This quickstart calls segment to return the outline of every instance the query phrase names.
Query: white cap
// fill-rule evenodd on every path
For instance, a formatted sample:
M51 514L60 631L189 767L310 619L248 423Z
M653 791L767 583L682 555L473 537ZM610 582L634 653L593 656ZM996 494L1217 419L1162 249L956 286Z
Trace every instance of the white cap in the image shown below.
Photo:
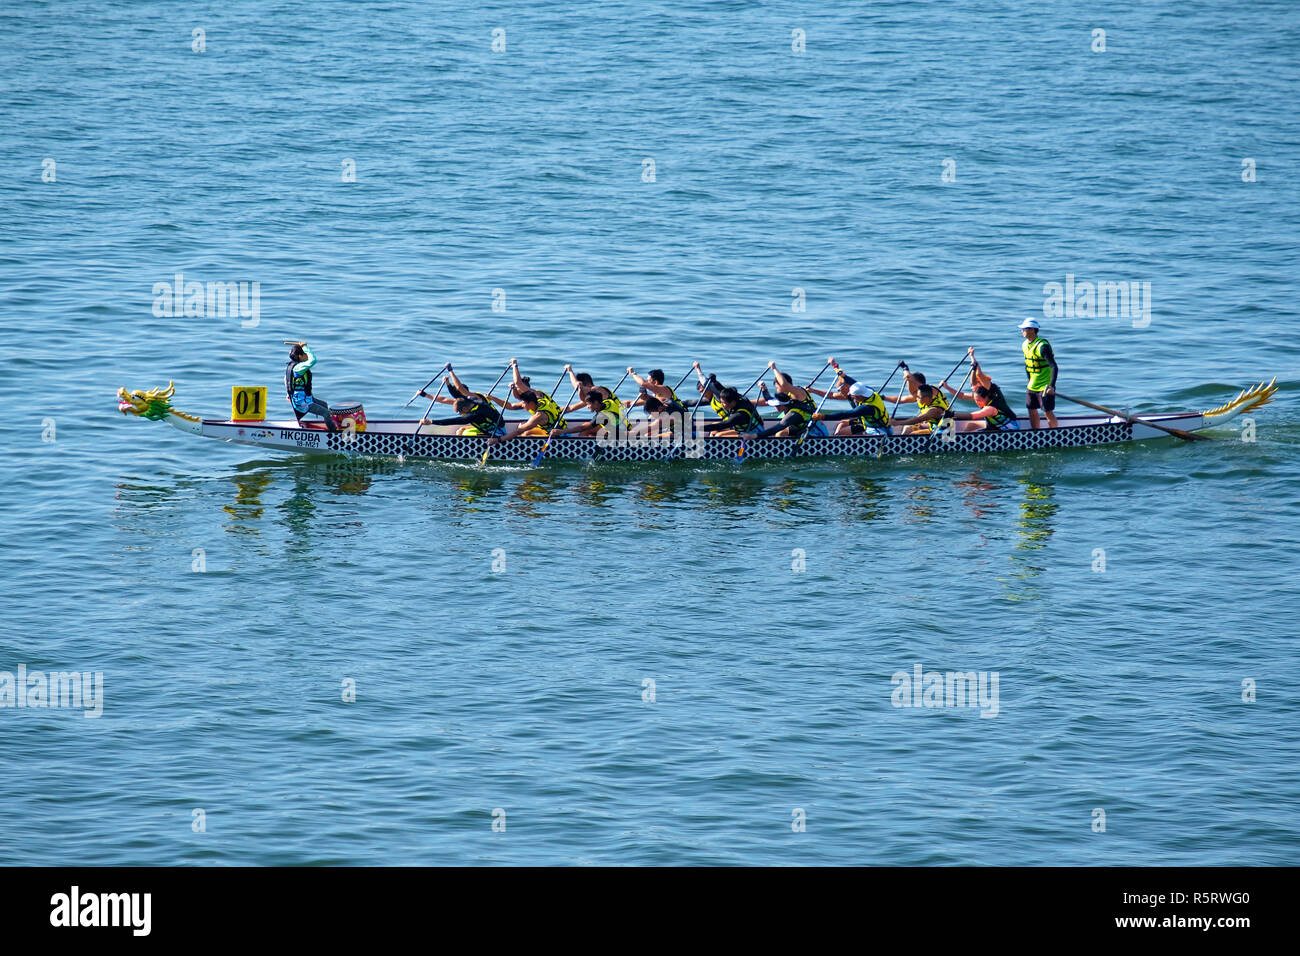
M868 386L860 382L852 384L849 390L849 395L860 398L870 398L872 391Z
M1027 318L1017 327L1022 330L1031 328L1037 330L1040 328L1039 322L1035 319L1031 318Z

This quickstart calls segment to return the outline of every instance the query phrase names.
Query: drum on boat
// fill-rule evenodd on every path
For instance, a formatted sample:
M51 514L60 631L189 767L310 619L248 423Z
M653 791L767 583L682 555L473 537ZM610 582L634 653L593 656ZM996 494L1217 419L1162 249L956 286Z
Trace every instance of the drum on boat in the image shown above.
M356 432L364 432L366 428L366 417L362 403L354 402L350 403L341 403L330 407L330 412L337 427L345 430L350 428Z

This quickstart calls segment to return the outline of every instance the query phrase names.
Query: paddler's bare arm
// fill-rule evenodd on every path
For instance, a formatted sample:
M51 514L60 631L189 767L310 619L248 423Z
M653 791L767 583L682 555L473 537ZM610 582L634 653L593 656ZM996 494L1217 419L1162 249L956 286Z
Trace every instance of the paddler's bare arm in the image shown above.
M419 393L420 396L445 404L454 404L457 399L465 394L464 392L456 392L451 396L445 396L438 393L430 394L422 390ZM443 380L444 384L450 384L449 378L445 376ZM454 375L450 378L455 379Z
M953 417L958 420L966 421L981 420L991 417L997 413L997 408L992 405L987 405L974 412L954 412Z
M639 387L652 393L665 402L671 398L671 389L665 384L658 384L649 379L638 375L632 367L627 367L628 374L632 377ZM623 402L629 407L636 405L643 404L643 399L639 398L632 402Z
M970 347L967 352L970 357L972 369L972 380L975 385L980 385L986 388L991 388L993 383L991 378L983 369L980 365L974 354L974 347Z
M805 390L812 395L823 397L827 397L838 400L848 400L847 392L843 389L831 391L825 391L814 388L809 388Z
M448 377L450 385L454 387L456 394L462 397L468 396L469 392L465 385L461 381L449 364L448 369Z
M920 415L908 418L890 418L890 425L898 425L903 426L926 423L939 420L943 414L943 410L936 407L927 409Z
M487 444L493 445L516 438L521 434L534 427L539 427L546 416L543 412L539 410L526 421L518 426L509 430L502 436L493 436L488 439Z
M769 363L769 367L773 370L777 390L786 392L799 401L807 401L809 396L808 390L801 386L796 385L790 377L776 368L775 363Z
M959 392L951 386L945 381L940 383L941 387L951 395L955 396L956 398L973 402L975 401L973 393L963 392Z

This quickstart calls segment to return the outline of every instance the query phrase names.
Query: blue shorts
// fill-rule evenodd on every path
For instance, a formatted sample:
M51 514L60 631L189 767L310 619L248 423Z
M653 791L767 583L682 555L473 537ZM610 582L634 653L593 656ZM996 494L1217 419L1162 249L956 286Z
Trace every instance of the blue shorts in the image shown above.
M1020 424L1018 420L1012 420L1003 424L997 429L993 430L1000 430L1004 431L1009 430L1020 430Z
M309 412L311 403L310 397L303 390L295 390L291 396L291 405L296 412L305 413Z

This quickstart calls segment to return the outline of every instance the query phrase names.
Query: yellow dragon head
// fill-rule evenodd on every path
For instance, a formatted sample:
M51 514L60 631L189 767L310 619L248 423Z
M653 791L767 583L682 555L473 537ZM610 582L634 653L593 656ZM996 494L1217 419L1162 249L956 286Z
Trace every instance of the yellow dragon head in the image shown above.
M136 390L130 392L124 387L117 391L119 411L157 421L164 420L171 410L170 401L175 391L174 383L169 381L168 386L155 388L148 391Z

